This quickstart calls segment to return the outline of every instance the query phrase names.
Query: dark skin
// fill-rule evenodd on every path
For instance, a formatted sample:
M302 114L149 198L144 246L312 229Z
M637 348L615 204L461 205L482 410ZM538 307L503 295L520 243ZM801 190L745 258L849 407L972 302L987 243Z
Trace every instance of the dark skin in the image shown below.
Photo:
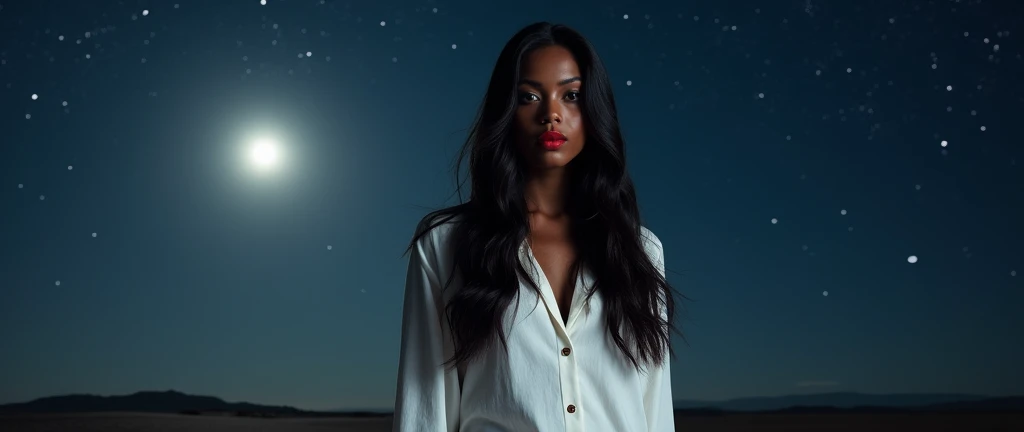
M532 251L547 279L558 305L563 323L567 322L570 307L574 292L575 275L570 272L578 254L570 236L570 219L565 212L566 193L568 182L567 166L583 149L585 138L584 122L580 104L581 76L578 65L570 51L560 45L539 49L529 54L522 66L515 122L520 153L528 167L529 177L525 186L525 196L530 223L529 241ZM539 135L551 130L561 132L568 140L557 150L546 150L538 140Z

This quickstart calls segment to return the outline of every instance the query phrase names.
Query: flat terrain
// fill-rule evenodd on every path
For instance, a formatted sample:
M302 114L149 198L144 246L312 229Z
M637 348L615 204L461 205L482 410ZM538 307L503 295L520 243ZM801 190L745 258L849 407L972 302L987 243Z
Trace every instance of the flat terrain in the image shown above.
M391 428L391 417L361 419L339 418L295 418L277 419L138 413L85 413L81 414L44 414L0 415L0 431L9 432L230 432L389 432ZM988 431L1024 432L1024 414L795 414L735 414L720 416L676 416L676 429L682 432L773 431L811 431L815 432L848 431L961 431L965 432Z

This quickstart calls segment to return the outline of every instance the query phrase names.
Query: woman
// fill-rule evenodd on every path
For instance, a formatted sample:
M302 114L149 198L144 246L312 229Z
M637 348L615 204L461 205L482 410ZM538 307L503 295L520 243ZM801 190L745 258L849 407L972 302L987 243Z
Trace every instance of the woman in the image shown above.
M635 191L626 169L624 151L610 81L593 47L577 32L565 26L539 23L525 27L506 44L497 61L481 109L458 162L468 154L472 190L468 202L428 214L419 225L410 245L394 428L399 432L558 431L674 431L670 370L673 291L664 278L664 259L660 240L641 225Z

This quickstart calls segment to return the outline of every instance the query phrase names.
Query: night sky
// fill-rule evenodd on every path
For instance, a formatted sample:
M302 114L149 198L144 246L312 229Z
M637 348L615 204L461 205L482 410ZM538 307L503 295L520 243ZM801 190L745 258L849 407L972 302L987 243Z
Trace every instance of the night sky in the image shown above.
M959 392L998 396L1024 393L1024 313L1024 46L1024 5L1015 1L843 1L557 2L265 0L72 2L4 1L0 12L0 404L68 393L118 394L167 389L307 409L393 407L408 240L425 212L457 202L451 168L504 42L527 23L543 20L568 24L592 39L611 75L645 224L664 242L670 283L690 298L677 322L689 339L676 341L672 388L677 399L716 399L822 392ZM277 149L277 164L261 168L249 150L265 142Z

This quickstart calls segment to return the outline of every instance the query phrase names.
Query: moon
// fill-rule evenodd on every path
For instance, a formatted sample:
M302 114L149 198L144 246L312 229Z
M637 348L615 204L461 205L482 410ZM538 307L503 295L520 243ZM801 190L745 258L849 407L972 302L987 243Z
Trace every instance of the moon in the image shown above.
M263 172L273 171L280 166L282 157L280 144L274 139L269 137L261 137L254 140L250 145L248 149L248 160L251 166L258 171Z

